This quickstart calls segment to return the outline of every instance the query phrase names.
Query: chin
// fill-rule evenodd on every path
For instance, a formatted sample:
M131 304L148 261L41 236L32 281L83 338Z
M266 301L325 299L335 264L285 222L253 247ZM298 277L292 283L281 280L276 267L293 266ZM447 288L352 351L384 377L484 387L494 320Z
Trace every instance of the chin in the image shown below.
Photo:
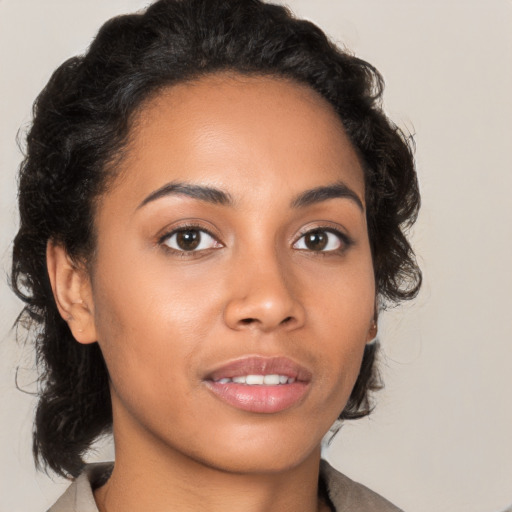
M227 436L219 438L228 441L219 443L215 447L213 443L208 447L198 447L195 459L202 464L225 472L245 474L259 474L278 473L288 471L298 466L311 457L319 458L321 437L315 435L314 438L305 439L304 434L297 439L289 432L284 436L272 436L270 427L267 432L261 430L250 439L240 439L235 436Z
M234 457L225 456L211 460L198 460L199 463L217 470L229 473L246 474L277 474L291 470L298 466L313 454L304 454L281 454L277 456L272 450L265 454L259 453L257 457L253 457L253 454L243 453L239 453Z

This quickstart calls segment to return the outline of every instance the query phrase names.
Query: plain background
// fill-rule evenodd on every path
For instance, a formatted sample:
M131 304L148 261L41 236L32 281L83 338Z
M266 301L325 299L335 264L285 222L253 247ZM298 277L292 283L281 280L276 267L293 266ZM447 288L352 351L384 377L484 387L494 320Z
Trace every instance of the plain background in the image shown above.
M371 418L346 425L324 454L336 467L381 493L409 512L496 512L512 502L512 198L512 2L508 0L292 0L288 3L297 14L315 21L335 40L378 67L386 79L385 108L398 125L415 134L423 207L413 238L426 283L416 302L381 316L380 333L385 355L381 364L387 388L378 395L378 406ZM147 5L145 0L0 0L0 253L3 274L0 283L0 512L33 512L45 510L68 484L35 472L29 450L34 398L14 388L15 369L18 365L20 386L33 391L32 353L15 342L11 326L21 306L7 287L11 241L16 231L16 170L21 157L14 140L18 129L28 126L32 101L58 65L66 58L85 49L102 22L116 14L133 11ZM108 457L111 450L107 445L95 458Z

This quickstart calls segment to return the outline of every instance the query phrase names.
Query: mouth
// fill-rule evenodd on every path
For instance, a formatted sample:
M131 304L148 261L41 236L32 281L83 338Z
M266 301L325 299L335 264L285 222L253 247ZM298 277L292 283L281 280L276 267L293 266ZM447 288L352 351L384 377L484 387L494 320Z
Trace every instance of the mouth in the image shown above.
M306 395L312 376L310 371L287 358L281 357L276 358L250 357L231 362L210 372L203 381L208 389L218 398L224 402L238 409L255 413L277 413L298 404Z
M259 385L279 385L292 384L296 379L285 375L273 374L262 375L254 374L249 375L244 375L236 377L230 378L225 377L215 381L221 384L226 384L232 382L232 383L248 385L248 386Z

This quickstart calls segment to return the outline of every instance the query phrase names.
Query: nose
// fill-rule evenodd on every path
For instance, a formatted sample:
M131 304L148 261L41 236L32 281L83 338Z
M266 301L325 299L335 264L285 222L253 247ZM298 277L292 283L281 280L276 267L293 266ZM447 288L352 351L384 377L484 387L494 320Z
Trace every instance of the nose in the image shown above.
M231 275L231 282L234 283L231 294L224 311L225 323L233 330L258 329L263 332L268 332L279 329L290 331L301 327L304 323L306 314L302 303L292 289L292 278L286 270L284 265L278 261L277 257L258 258L253 254L250 263L243 264L234 266Z

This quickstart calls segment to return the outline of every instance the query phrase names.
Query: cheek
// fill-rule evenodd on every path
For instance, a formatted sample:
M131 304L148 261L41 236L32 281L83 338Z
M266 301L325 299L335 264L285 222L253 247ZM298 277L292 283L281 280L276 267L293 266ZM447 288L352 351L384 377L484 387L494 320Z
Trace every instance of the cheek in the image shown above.
M202 302L188 300L185 291L171 286L165 286L161 278L150 277L151 272L144 272L145 278L140 280L132 273L131 286L121 282L115 287L98 291L98 310L97 319L99 342L110 376L114 409L128 413L130 418L136 418L139 423L150 426L156 432L172 418L176 426L185 421L188 426L182 430L188 433L192 428L183 417L184 411L199 410L193 406L196 395L193 391L200 384L190 379L192 363L200 350L207 330L197 323L198 316L207 316L208 312L199 312Z
M198 310L205 305L205 301L211 302L212 289L206 285L205 278L207 273L201 268L182 268L168 263L165 255L155 252L159 249L142 250L138 247L128 247L124 255L108 247L103 250L102 266L96 270L93 286L96 316L99 332L105 329L104 336L106 342L114 332L110 332L113 327L126 331L129 336L142 335L142 339L147 338L143 333L161 331L163 336L176 328L182 329L186 333L197 327ZM204 296L206 301L197 299Z
M319 363L325 370L320 374L327 380L325 388L340 403L344 403L349 396L359 372L366 343L369 341L368 336L375 314L375 286L372 263L368 251L358 255L357 264L347 267L346 271L333 272L325 276L318 282L319 286L310 289L309 325L312 332L317 334L322 349L318 351Z
M318 324L315 328L321 328L347 338L347 342L351 345L350 339L357 340L366 340L366 334L374 317L375 309L375 284L372 261L366 242L361 249L348 255L343 264L333 268L322 267L314 273L310 272L304 272L304 281L300 286L304 291L304 300L307 301L310 318L317 319Z
M157 388L180 385L180 377L186 370L189 361L200 348L215 315L215 298L211 287L206 286L201 276L188 272L186 281L177 273L171 271L169 265L148 264L118 257L110 264L106 257L95 275L94 290L95 320L98 339L114 385L125 393L136 386L143 395L151 396Z

